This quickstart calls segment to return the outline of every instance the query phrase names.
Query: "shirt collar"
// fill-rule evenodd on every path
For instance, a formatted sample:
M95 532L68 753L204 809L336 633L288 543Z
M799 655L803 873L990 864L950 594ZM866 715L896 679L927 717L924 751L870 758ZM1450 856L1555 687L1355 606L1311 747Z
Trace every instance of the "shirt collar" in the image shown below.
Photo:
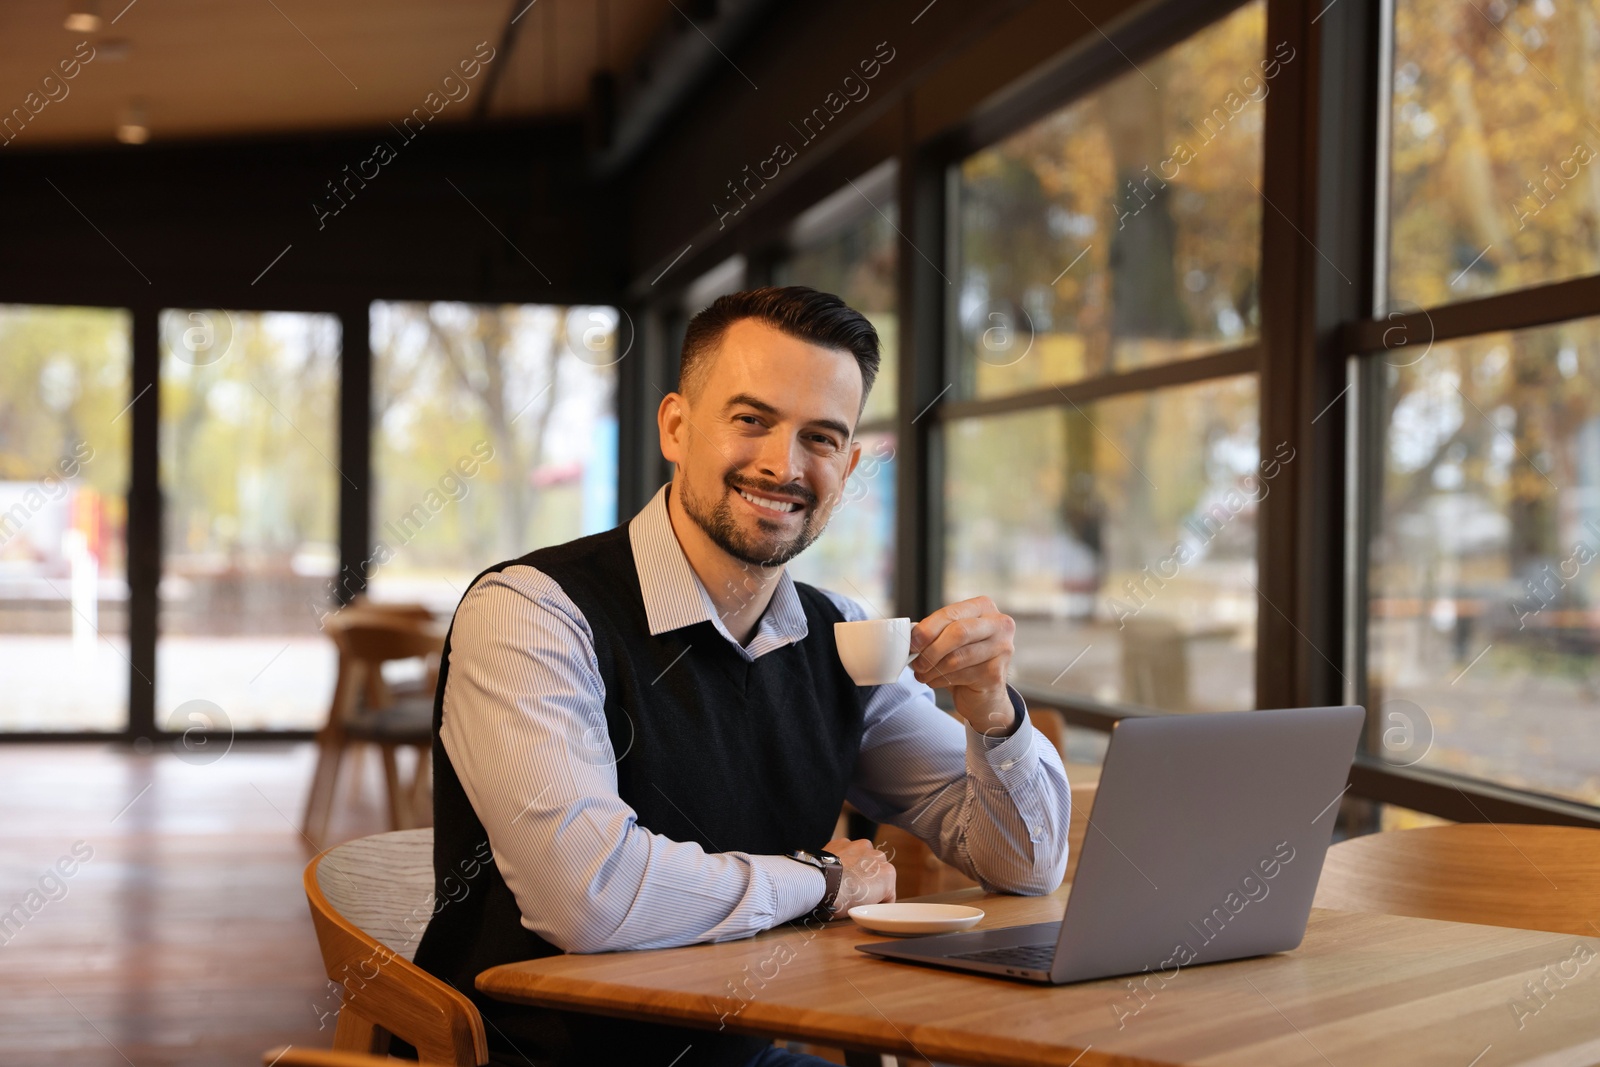
M739 646L718 615L708 592L690 564L674 532L668 510L669 483L661 487L647 505L629 523L629 535L651 636L704 621L711 621L720 633L737 647L744 647L751 660L766 651L799 641L808 634L807 620L792 578L785 568L749 645Z

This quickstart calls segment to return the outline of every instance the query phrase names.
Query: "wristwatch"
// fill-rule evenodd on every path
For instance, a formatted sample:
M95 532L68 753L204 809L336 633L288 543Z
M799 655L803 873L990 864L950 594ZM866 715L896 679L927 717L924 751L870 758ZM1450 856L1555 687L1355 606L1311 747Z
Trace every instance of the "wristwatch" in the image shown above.
M837 856L827 851L818 849L813 851L805 850L794 850L786 854L787 858L813 867L821 871L825 878L825 893L813 913L824 920L831 919L835 913L835 904L842 884L843 870L841 862Z

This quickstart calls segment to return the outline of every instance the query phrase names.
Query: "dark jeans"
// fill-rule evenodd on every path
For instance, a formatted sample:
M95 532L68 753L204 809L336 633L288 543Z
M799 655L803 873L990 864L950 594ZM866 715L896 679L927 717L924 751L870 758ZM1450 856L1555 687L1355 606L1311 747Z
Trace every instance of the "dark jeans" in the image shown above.
M775 1046L764 1050L747 1062L746 1067L816 1067L821 1064L830 1067L838 1067L829 1061L807 1054L797 1053Z

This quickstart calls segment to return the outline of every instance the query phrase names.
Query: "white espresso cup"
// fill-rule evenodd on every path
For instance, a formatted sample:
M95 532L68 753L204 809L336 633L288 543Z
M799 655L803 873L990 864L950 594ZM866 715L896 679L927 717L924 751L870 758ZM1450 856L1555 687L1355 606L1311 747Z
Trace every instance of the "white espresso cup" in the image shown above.
M835 623L834 628L836 644L841 662L854 681L861 686L879 685L894 682L911 660L910 643L912 619L898 618Z

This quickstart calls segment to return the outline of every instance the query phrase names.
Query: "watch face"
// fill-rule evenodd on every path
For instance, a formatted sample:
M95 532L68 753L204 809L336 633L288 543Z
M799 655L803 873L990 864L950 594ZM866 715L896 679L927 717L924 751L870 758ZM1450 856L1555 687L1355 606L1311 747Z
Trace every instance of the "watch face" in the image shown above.
M841 862L837 856L824 850L818 850L814 852L805 850L795 850L788 854L789 858L817 867L838 866Z

